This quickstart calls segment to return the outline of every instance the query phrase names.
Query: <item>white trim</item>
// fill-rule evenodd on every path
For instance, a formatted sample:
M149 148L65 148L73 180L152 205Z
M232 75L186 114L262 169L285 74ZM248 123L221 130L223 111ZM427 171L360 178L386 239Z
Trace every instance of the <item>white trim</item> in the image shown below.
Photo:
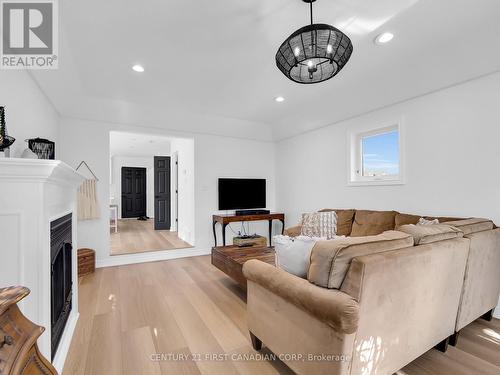
M179 173L178 172L179 153L180 152L176 151L171 154L171 192L174 192L171 195L171 224L170 231L178 231L178 180Z
M351 187L376 186L387 186L396 185L394 186L401 185L405 185L405 182L400 179L382 179L381 180L377 180L355 181L349 181L347 185Z
M183 258L188 257L207 255L211 254L211 249L203 248L199 249L195 248L188 248L184 249L181 249L158 251L122 255L118 256L111 256L104 259L96 259L96 268L100 268L142 263Z
M62 372L72 340L74 333L79 317L79 313L72 310L68 319L63 333L60 340L54 359L52 363L55 368L60 375Z
M402 116L401 118L396 120L387 122L383 124L360 126L349 130L347 136L348 153L347 158L347 186L374 186L397 185L403 185L406 183L405 176L405 169L406 165L405 154L405 141L404 120ZM397 130L399 135L399 175L395 176L359 177L358 172L361 168L362 158L361 153L362 151L359 145L363 137L373 136L391 131L392 130Z

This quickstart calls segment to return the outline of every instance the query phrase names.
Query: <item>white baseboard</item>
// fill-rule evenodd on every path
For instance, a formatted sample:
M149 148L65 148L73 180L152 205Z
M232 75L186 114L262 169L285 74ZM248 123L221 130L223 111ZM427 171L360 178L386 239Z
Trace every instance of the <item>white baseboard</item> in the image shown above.
M196 256L207 255L211 253L211 248L187 248L185 249L180 249L159 251L122 255L109 256L106 258L96 260L96 268L100 268L148 262L167 260Z
M72 312L68 318L64 331L59 343L56 354L52 363L55 368L59 374L62 374L63 369L65 362L71 343L76 326L79 316L79 312Z

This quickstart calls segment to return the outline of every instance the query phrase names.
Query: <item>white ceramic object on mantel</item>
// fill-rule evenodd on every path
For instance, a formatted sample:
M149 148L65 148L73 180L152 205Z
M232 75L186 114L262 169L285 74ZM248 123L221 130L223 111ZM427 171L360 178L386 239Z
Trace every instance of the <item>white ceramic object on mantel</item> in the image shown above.
M23 152L21 156L22 158L27 159L38 159L38 155L31 150L32 149L26 148Z

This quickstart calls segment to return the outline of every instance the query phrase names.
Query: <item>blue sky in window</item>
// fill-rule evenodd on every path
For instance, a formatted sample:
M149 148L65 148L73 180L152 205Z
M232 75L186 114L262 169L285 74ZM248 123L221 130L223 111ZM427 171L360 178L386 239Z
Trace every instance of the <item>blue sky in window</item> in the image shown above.
M363 176L370 176L397 175L399 174L399 133L397 130L390 132L368 137L362 138L363 162Z

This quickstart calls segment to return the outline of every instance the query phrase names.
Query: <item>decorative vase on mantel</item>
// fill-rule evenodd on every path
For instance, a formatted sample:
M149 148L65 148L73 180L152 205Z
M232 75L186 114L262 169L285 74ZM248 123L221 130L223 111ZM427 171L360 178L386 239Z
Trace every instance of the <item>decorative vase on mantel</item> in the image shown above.
M4 106L0 106L0 157L9 157L9 147L15 142L15 138L12 137L7 134L5 118L5 108Z

